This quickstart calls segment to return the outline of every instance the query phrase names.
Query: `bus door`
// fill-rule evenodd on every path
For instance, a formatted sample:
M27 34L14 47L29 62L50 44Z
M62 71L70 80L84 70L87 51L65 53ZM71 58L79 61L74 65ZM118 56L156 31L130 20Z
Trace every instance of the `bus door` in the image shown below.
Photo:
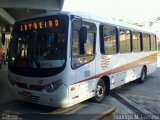
M76 70L75 71L75 77L78 88L77 92L78 92L80 100L87 96L88 97L92 94L90 93L95 94L93 93L94 89L94 77L92 76L95 76L95 49L96 31L96 25L93 23L87 22L83 22L77 19L72 22L72 69Z
M94 76L95 76L95 60L89 62L85 64L85 61L86 62L94 58L91 56L87 56L89 57L83 57L77 58L81 61L77 61L81 64L83 63L85 65L83 65L75 70L76 79L78 87L79 96L80 96L83 98L81 99L85 98L81 96L88 96L87 94L91 94L89 93L93 92L94 88L94 78L90 78Z

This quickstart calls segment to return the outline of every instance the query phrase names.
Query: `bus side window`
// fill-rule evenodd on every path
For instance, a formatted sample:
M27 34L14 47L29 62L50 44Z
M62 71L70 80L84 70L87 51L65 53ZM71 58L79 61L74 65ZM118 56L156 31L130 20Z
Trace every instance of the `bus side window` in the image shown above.
M156 36L155 35L151 35L151 50L156 50Z
M79 45L79 35L78 31L73 31L72 35L73 33L72 38L72 56L74 57L79 55L80 51L78 50L80 50Z
M100 32L101 46L101 53L104 54L108 54L106 55L112 54L116 54L117 52L117 28L113 26L109 25L101 25L100 28Z
M143 51L149 51L150 49L150 38L149 34L143 34L143 43L142 41L143 45Z
M131 52L131 42L130 37L131 39L130 35L131 37L130 32L130 31L126 29L120 29L119 35L120 49L120 53L126 53Z
M80 41L79 37L80 38L79 34L80 32L80 28L81 26L76 24L79 24L77 21L77 20L72 22L72 68L75 69L78 67L79 67L93 60L94 59L95 47L96 31L96 25L92 23L88 22L83 22L82 26L83 26L87 28L87 40L83 43L84 49L84 54L80 54L80 49L83 49L79 47L82 45L80 45Z
M133 52L137 52L141 51L141 47L140 34L139 32L132 32L132 44Z

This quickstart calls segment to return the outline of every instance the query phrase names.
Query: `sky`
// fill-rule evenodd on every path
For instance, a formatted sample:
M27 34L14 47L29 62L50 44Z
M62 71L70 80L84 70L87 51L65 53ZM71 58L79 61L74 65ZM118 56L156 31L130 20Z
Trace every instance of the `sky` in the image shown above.
M62 10L65 11L81 11L93 14L107 18L111 18L120 19L127 21L136 22L142 22L155 21L157 17L160 17L160 0L65 0L64 5Z

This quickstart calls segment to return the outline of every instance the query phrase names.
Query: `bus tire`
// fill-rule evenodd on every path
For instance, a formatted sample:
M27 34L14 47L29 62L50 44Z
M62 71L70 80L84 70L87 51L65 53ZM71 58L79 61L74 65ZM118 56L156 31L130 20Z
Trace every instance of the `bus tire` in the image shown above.
M97 84L94 98L93 97L94 102L100 103L104 100L106 93L106 86L103 80L104 79L100 79Z
M139 83L143 83L145 81L147 73L146 74L146 70L144 66L141 71L141 75L139 79L138 80Z

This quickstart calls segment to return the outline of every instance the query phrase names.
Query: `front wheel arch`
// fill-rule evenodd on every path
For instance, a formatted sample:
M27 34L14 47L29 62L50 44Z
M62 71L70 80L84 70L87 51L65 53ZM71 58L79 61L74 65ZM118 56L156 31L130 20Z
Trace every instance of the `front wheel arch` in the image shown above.
M99 79L99 81L97 83L95 92L95 96L93 98L94 102L100 103L104 100L106 93L106 85L103 79Z
M147 67L146 66L142 66L144 67L142 68L140 78L138 78L138 82L141 83L143 83L145 81L147 74Z

